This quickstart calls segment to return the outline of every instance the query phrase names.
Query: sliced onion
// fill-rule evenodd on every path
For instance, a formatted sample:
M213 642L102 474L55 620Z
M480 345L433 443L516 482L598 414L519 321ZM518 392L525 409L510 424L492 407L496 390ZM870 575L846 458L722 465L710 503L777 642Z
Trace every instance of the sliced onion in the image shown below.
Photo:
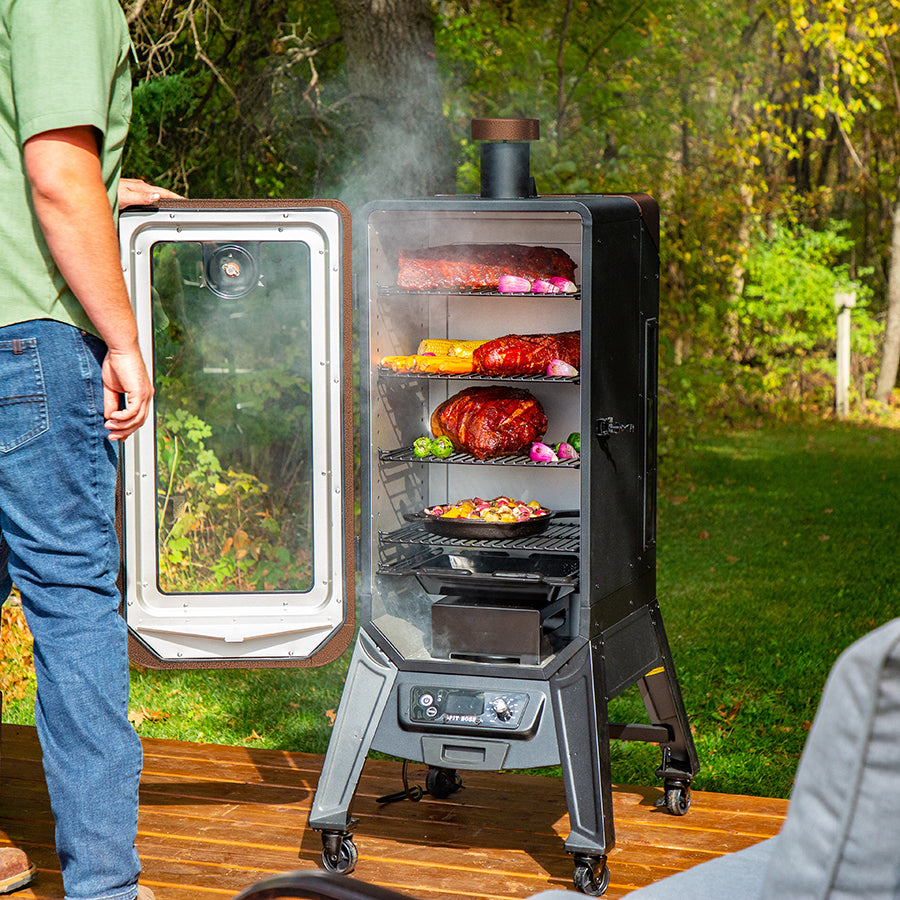
M553 276L547 280L559 289L560 292L567 293L573 293L577 292L577 286L569 279L559 276Z
M531 291L532 285L531 281L526 278L518 276L504 274L499 277L498 282L498 291L505 293L514 293L527 292Z
M531 293L541 293L545 294L550 293L560 293L560 288L549 280L537 279L531 285Z
M531 460L537 462L558 462L558 457L554 450L549 446L541 442L535 442L531 445L530 456Z
M559 460L571 460L578 459L579 455L572 445L566 442L561 442L556 445L555 451Z
M559 359L552 359L548 365L546 374L551 377L573 377L578 375L578 370L564 361Z

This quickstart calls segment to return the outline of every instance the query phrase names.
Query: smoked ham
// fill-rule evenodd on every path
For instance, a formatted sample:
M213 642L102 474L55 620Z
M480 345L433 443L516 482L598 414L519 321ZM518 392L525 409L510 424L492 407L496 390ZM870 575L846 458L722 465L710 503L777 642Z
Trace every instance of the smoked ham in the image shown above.
M477 458L484 459L527 452L533 442L541 439L546 431L547 418L538 400L526 390L500 386L470 388L462 391L440 404L431 415L431 429L434 437L447 436L456 450L466 452Z
M513 244L455 244L415 250L402 250L399 255L398 287L408 290L497 288L500 277L505 274L520 276L531 281L559 276L574 281L575 262L561 249Z
M576 369L580 369L580 331L552 334L535 334L527 335L511 334L483 343L472 352L476 372L494 377L539 375L545 373L551 360L559 359Z

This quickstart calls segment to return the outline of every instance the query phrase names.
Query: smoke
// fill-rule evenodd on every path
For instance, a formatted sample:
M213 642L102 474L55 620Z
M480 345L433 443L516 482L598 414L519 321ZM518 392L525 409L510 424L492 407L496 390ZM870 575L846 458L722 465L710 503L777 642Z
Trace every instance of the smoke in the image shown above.
M428 198L440 193L452 193L455 189L455 177L449 131L443 121L394 106L392 112L370 109L362 126L364 133L358 142L353 142L356 153L346 160L340 175L338 196L352 211L366 203L380 199Z

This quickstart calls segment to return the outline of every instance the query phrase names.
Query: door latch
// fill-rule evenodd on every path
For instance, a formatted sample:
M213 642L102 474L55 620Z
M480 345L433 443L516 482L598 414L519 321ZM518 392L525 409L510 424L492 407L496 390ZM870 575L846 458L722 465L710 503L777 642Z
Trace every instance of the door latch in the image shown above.
M611 417L606 417L597 419L596 426L596 431L597 437L601 440L617 434L634 432L635 428L634 424L629 424L617 422Z

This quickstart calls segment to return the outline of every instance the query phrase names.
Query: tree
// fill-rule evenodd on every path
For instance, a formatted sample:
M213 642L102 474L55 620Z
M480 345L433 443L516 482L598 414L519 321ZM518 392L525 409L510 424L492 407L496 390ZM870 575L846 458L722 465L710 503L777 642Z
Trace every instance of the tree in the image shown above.
M328 5L306 4L307 10L292 0L268 0L263 4L246 0L136 0L124 4L137 52L138 66L134 73L134 116L125 165L134 173L151 173L188 195L210 197L305 196L327 167L334 139L329 133L333 109L321 82L331 81L340 66L338 25Z
M898 181L897 192L897 202L894 207L891 252L887 294L888 298L884 340L878 379L875 390L875 399L881 402L888 402L897 380L898 369L900 369L900 181Z
M189 0L135 0L125 5L138 53L132 140L126 162L131 172L150 170L184 192L200 196L340 196L353 204L376 196L425 195L454 189L454 158L443 116L435 57L433 20L428 0L314 3L297 0Z
M455 190L455 158L444 116L436 59L433 14L428 0L333 0L341 26L349 91L346 101L351 111L346 131L343 199L349 200L351 207L362 201L379 198L428 196Z

